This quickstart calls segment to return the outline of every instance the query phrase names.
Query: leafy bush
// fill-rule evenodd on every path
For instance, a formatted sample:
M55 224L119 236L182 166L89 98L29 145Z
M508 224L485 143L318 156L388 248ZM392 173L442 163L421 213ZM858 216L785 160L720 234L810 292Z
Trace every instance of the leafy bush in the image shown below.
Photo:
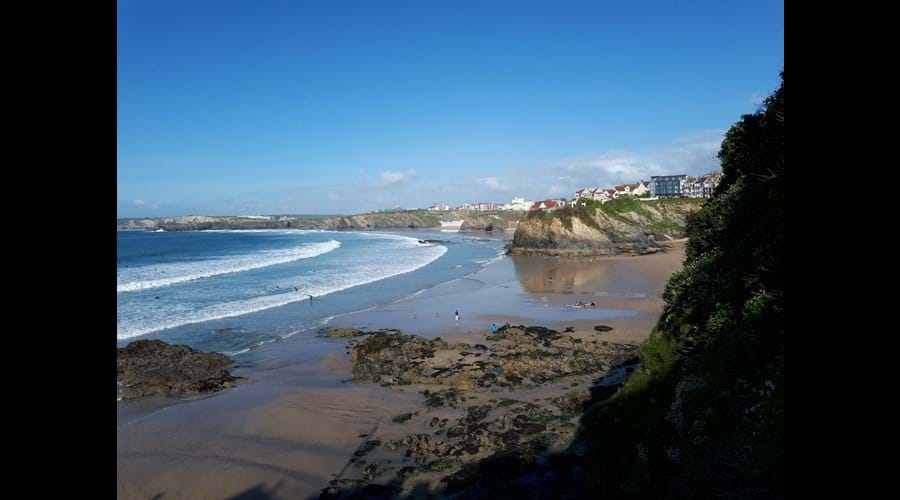
M728 131L718 154L724 175L713 197L688 218L686 258L683 269L671 277L663 296L666 306L655 331L641 349L642 367L610 401L590 410L584 417L582 431L589 446L588 466L593 492L606 498L783 498L784 463L783 444L784 353L783 256L784 228L784 100L782 71L780 87L757 113L745 115ZM619 199L603 210L622 210L632 201Z

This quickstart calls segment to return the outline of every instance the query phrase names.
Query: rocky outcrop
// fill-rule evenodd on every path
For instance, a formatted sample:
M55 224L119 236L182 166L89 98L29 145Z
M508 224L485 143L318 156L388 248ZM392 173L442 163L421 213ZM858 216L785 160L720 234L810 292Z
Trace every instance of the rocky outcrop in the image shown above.
M628 344L616 344L603 341L585 341L544 327L502 327L487 339L495 342L491 345L450 344L439 338L431 339L399 333L376 333L353 347L350 358L354 381L379 383L383 385L438 384L463 388L494 387L512 387L524 385L536 385L564 377L601 372L636 360L635 346Z
M429 484L428 498L575 498L584 481L582 464L584 451L577 438L578 416L590 404L603 401L613 394L637 361L637 346L578 338L542 326L502 326L486 337L486 344L450 343L440 338L429 339L392 330L375 333L361 341L349 340L353 381L380 383L384 385L435 384L418 392L424 397L421 408L388 417L380 440L366 434L342 474L321 491L321 499L420 498L418 486ZM534 390L536 386L551 382L558 387L547 390ZM513 492L509 485L523 485Z
M354 337L366 335L370 333L363 330L352 328L324 328L319 331L327 336L332 337Z
M399 333L387 333L381 332L375 334L356 345L351 352L350 360L354 381L367 381L381 383L387 385L416 383L418 379L427 376L430 369L425 360L432 358L437 351L448 349L450 344L439 338L429 340L421 337Z
M554 212L532 211L520 221L508 250L509 254L526 255L583 256L628 254L641 255L654 253L666 247L661 242L683 237L687 215L700 208L699 200L661 200L654 202L644 202L632 200L614 200L602 206L566 208Z
M139 398L152 396L173 397L195 395L218 391L235 385L238 378L231 375L225 369L232 361L229 357L219 353L206 353L194 351L190 347L182 345L171 345L159 340L137 340L117 350L117 380L121 386L121 395L122 399Z
M473 231L501 232L503 231L514 230L524 212L508 212L493 213L477 212L469 213L463 219L464 221L460 228L460 232Z
M569 473L579 458L567 451L550 454L548 448L565 449L574 441L576 426L571 413L560 412L531 402L505 399L491 399L487 403L468 406L452 419L443 419L441 426L429 425L424 432L415 432L385 442L367 440L351 460L350 474L360 479L341 478L333 480L319 498L344 499L409 498L401 492L403 481L409 479L412 483L431 477L435 482L435 489L430 492L429 498L511 498L498 491L483 496L484 490L500 479L511 480L521 476L543 478L540 483L530 482L529 489L540 488L538 496L530 495L523 498L555 498L558 491L549 475ZM402 424L412 429L423 428L428 416L411 415ZM379 447L379 459L371 459L369 453ZM387 484L373 483L390 477L396 478Z
M409 210L397 212L360 214L348 216L320 217L282 217L260 218L225 216L220 217L198 216L188 216L152 219L121 219L117 221L117 229L141 229L148 230L163 229L169 231L223 229L292 229L358 230L395 229L440 229L442 221L463 221L459 231L494 231L512 229L524 213L513 211L481 212L460 210L438 212L425 210Z
M356 337L380 333L384 333L388 334L393 333L400 333L400 330L392 329L383 329L372 331L367 331L362 329L348 328L323 328L318 330L325 335L331 337L341 338L342 337Z

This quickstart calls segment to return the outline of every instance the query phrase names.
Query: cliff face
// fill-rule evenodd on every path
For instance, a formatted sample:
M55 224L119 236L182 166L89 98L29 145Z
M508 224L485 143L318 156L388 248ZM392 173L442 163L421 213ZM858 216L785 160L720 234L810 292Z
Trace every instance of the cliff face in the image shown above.
M491 212L457 211L434 212L425 210L412 210L403 212L383 213L372 213L346 216L315 218L288 218L279 220L231 217L188 216L152 219L121 219L117 224L117 229L143 229L148 230L163 229L169 231L223 229L287 229L359 230L376 229L406 229L441 228L441 222L462 221L459 231L501 231L513 228L524 213L511 211Z
M701 207L701 201L696 199L643 202L633 199L620 199L599 205L561 209L555 212L532 212L522 219L517 228L509 250L509 254L569 256L590 255L612 255L624 253L643 253L650 252L659 247L658 241L683 238L687 215Z

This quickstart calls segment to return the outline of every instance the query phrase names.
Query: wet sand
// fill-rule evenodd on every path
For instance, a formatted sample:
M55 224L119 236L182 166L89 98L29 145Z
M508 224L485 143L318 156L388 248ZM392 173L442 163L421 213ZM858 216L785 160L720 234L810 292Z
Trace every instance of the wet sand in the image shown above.
M182 498L316 498L330 480L347 475L352 455L367 439L391 439L410 432L410 427L390 422L394 415L422 410L422 399L419 386L397 386L389 389L372 384L352 384L345 339L322 339L313 350L293 348L290 339L263 347L266 361L251 369L237 369L234 373L247 379L241 386L212 396L178 404L136 403L119 412L117 431L118 498ZM328 326L374 329L393 328L428 337L439 336L453 342L482 343L492 324L544 325L561 331L574 326L573 336L639 344L648 335L662 310L660 295L670 274L681 267L684 243L677 241L669 252L649 256L572 259L537 257L505 257L476 275L438 286L389 305L339 318ZM539 388L504 392L503 397L544 398L560 394L567 387L553 383ZM578 300L597 303L596 307L570 308ZM592 328L597 325L613 326L613 331L598 333ZM460 310L460 322L454 321L453 311Z
M576 332L594 331L593 327L601 324L614 327L613 331L604 333L604 340L639 343L647 337L659 318L663 304L661 295L671 274L680 269L684 256L684 241L675 241L668 252L653 255L634 257L568 258L533 256L518 256L508 257L472 277L440 285L410 298L384 307L343 317L340 324L330 325L372 329L397 328L405 332L429 337L440 336L450 341L470 341L490 331L491 324L544 325L561 331L570 326L575 327ZM573 307L579 301L593 303L597 306ZM460 311L460 321L454 321L454 311Z

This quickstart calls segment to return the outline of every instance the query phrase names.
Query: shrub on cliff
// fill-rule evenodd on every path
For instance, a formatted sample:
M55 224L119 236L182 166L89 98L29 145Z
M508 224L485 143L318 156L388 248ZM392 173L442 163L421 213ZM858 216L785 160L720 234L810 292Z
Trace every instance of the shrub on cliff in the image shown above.
M784 307L783 302L784 100L782 71L781 84L758 112L743 116L726 134L719 155L724 175L712 199L689 217L686 231L689 238L684 269L671 277L664 294L666 307L655 332L642 347L642 368L610 402L593 407L582 419L583 434L589 445L588 469L593 492L605 498L783 498L784 458Z

